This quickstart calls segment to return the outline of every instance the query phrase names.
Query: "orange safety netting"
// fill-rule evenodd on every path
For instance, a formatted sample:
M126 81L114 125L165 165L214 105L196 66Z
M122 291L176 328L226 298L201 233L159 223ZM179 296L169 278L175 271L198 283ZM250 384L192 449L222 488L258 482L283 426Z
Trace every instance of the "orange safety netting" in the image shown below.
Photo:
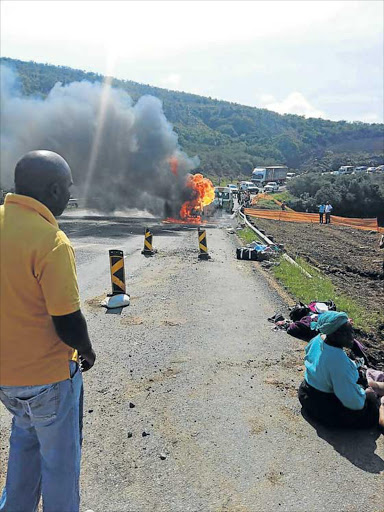
M319 223L319 214L315 213L305 213L292 211L282 211L248 208L243 211L247 215L254 217L283 221L303 223ZM376 231L384 234L384 228L378 226L377 219L373 218L363 219L365 218L348 218L331 215L331 224L351 227L362 230L371 231Z

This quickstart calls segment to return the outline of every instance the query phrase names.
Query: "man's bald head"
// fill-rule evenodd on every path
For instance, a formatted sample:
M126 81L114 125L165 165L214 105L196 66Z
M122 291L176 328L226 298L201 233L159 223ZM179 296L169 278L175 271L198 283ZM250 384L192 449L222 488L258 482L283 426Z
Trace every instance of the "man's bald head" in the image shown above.
M28 152L22 159L20 159L15 168L15 190L17 194L25 195L33 198L41 202L51 210L54 215L59 216L64 210L70 197L69 188L72 184L72 177L71 170L67 162L58 154L52 151L40 150Z

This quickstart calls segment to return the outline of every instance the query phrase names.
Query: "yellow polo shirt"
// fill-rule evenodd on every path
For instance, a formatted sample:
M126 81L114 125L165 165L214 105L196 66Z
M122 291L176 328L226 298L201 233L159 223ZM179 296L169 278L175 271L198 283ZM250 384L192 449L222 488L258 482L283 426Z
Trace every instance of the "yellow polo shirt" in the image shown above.
M60 316L72 313L80 309L80 304L75 263L74 251L67 237L59 228L55 218L48 208L33 198L16 194L7 194L4 204L0 209L0 386L19 386L42 385L59 381L69 378L69 360L74 359L76 351L62 342L56 333L51 316Z

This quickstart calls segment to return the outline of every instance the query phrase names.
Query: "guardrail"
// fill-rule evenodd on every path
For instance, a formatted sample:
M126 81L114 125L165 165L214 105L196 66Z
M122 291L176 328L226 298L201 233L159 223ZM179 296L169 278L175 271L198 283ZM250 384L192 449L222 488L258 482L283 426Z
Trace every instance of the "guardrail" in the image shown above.
M249 222L245 214L241 213L240 208L237 212L241 217L244 221L246 225L256 233L267 245L271 246L276 244ZM282 255L283 258L291 264L295 266L300 269L300 270L304 275L310 279L312 279L313 276L310 274L294 260L285 252ZM245 211L247 210L246 208Z

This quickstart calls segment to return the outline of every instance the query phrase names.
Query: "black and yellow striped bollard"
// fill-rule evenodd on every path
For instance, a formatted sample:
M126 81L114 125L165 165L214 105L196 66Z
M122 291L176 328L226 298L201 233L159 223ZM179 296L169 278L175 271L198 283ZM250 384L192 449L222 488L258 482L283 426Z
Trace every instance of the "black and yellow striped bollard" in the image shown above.
M151 256L156 253L155 252L152 245L153 235L149 228L146 228L145 232L144 247L142 254L146 256Z
M198 231L199 248L200 254L199 252L198 258L204 260L209 260L210 258L209 254L208 253L207 243L206 230L201 230L199 226Z
M111 277L112 289L112 296L122 294L126 294L125 274L124 265L124 256L123 251L119 250L109 250L110 266Z

